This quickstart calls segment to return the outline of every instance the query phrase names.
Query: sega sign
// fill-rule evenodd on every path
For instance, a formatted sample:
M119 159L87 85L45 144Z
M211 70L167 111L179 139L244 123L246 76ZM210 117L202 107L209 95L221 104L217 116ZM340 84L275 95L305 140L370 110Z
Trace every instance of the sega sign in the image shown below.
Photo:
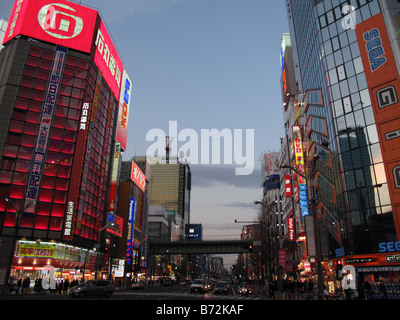
M16 0L10 16L8 27L4 36L3 45L20 34L35 39L52 43L90 54L94 59L95 63L102 73L103 77L117 99L119 98L121 86L123 64L97 11L78 4L63 0Z
M387 62L387 58L385 56L385 51L382 44L382 41L379 30L380 29L374 28L373 29L363 34L364 39L366 43L366 49L368 53L368 57L372 73L378 69Z
M397 242L385 242L379 243L378 248L379 246L379 253L392 252L400 252L400 241L395 241Z

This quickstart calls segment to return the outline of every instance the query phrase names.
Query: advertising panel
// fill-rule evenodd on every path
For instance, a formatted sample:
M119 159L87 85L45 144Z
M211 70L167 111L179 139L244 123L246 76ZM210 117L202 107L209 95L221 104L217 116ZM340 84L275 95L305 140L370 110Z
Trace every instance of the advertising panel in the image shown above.
M101 20L97 11L80 5L75 3L63 0L17 0L14 4L10 17L3 43L4 44L18 35L22 35L91 54L94 59L95 63L101 71L105 80L116 98L117 100L120 94L123 66L122 62L104 24Z
M400 131L400 112L399 114L400 101L399 97L400 91L400 83L398 71L390 41L382 13L381 13L357 25L356 32L366 78L369 90L380 142L385 169L393 211L393 216L398 237L400 236L400 218L399 213L396 209L396 206L400 205L400 199L396 194L398 191L396 185L396 172L393 168L399 160Z
M190 224L185 226L185 235L186 239L191 240L196 240L201 241L202 239L202 225L200 224Z
M93 35L98 14L95 10L68 1L60 0L53 1L49 0L17 0L14 4L11 14L8 27L3 42L3 44L18 35L22 35L41 40L53 43L88 53L90 53L92 44Z
M131 200L130 198L130 203L128 221L127 242L126 257L126 261L127 265L131 265L132 263L132 259L134 244L134 222L135 216L135 200L133 197Z
M123 229L123 219L120 217L112 213L108 213L108 225L106 229L107 232L118 237L122 237Z
M293 139L294 143L295 159L297 170L305 176L305 166L303 148L303 144L301 135L301 131L299 126L293 126ZM301 212L301 221L304 222L304 216L309 215L308 202L307 188L306 181L302 176L298 174L297 176L298 182L298 187L300 204Z
M112 164L112 170L110 186L109 202L108 211L114 211L116 208L116 203L117 187L119 171L120 156L121 150L121 143L117 142L116 142L114 146L114 154Z
M116 140L121 143L122 150L126 150L127 144L128 127L129 113L132 91L132 82L126 70L124 68L122 79L122 86L120 95L119 100L119 108L117 128L117 133Z
M141 170L134 161L132 161L131 176L131 180L138 186L140 190L144 192L145 190L146 180L145 176Z
M37 200L39 195L39 190L45 166L46 156L48 146L51 127L53 122L59 89L61 85L61 80L66 58L66 48L57 46L54 56L48 84L46 90L42 108L40 123L37 135L35 147L33 151L32 162L30 172L28 179L28 185L25 197L25 213L34 214Z

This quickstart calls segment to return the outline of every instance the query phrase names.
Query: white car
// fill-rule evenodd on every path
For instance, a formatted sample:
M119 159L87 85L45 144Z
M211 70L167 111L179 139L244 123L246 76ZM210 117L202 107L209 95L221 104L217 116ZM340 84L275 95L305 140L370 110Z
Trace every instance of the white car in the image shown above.
M192 293L197 291L200 292L204 293L209 290L209 286L206 284L205 280L201 279L195 279L191 285L191 287L190 288Z

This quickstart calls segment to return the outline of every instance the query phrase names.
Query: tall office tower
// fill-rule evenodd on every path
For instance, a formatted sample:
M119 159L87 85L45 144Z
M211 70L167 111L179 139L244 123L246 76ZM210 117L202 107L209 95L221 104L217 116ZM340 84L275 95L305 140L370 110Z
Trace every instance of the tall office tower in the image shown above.
M179 236L184 237L185 233L185 225L190 224L190 206L191 184L191 175L190 166L187 164L163 164L157 163L151 165L150 174L150 181L146 187L149 194L151 206L161 206L168 211L172 210L176 212L175 219L176 223L180 226L180 232Z
M400 171L399 96L400 92L398 60L398 35L392 30L399 30L396 15L400 10L398 1L377 1L307 0L301 1L287 0L287 6L294 65L299 92L290 95L302 117L294 120L293 141L298 141L306 157L304 165L317 192L317 203L318 224L321 232L322 252L325 260L345 256L360 254L373 254L386 251L400 251L387 245L400 239ZM386 257L370 255L370 263L364 267L393 265L394 260L382 262ZM315 154L320 158L316 162L316 170L312 173ZM357 265L361 258L353 256L353 264Z
M99 234L106 222L106 216L113 197L109 191L115 143L120 143L123 151L126 147L127 115L131 90L131 82L98 11L71 2L60 0L55 3L48 0L15 1L3 42L4 47L0 54L0 153L0 230L2 255L8 254L13 246L12 235L17 236L16 249L12 263L12 271L25 270L35 270L49 264L55 266L57 274L83 265L86 258L86 270L97 268L95 252L91 250L99 240ZM5 268L8 262L3 255L0 268Z

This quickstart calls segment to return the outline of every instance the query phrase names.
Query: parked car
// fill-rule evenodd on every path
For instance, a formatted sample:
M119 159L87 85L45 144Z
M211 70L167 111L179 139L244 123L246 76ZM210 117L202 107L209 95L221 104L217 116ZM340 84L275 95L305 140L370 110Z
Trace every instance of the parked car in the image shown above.
M109 297L113 294L114 290L115 290L113 285L110 281L106 280L94 280L86 282L80 285L75 286L70 289L70 295L73 297L77 297L77 296L81 297L90 296L102 296Z
M230 285L229 283L225 281L222 281L217 283L214 289L214 293L216 294L221 293L225 293L225 294L229 293Z
M195 292L200 292L204 293L208 291L210 287L208 285L205 281L206 280L200 279L195 279L191 285L191 287L190 288L192 293Z

